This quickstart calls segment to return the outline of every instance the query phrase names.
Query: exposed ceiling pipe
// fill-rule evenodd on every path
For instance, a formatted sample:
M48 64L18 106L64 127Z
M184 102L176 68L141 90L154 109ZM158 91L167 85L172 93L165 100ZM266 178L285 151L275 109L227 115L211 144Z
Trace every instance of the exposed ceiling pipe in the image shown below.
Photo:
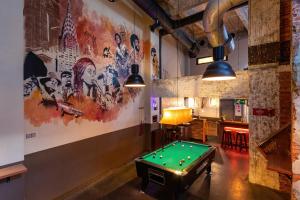
M200 49L199 48L196 42L186 33L182 30L178 29L179 30L174 30L173 27L173 21L165 12L155 1L151 0L132 0L153 19L159 21L162 27L176 39L185 47L189 50L189 53L191 57L195 57L198 53Z
M223 17L226 12L227 11L233 7L234 7L240 4L247 2L247 0L210 0L204 12L203 21L204 31L206 32L208 40L212 47L226 46L225 47L227 52L230 52L234 50L235 46L233 38L228 32L223 22Z
M203 20L204 11L202 11L194 14L181 19L175 20L174 19L173 25L173 29L175 29L191 24L198 22ZM248 1L246 1L242 3L230 8L229 10L234 10L248 5Z

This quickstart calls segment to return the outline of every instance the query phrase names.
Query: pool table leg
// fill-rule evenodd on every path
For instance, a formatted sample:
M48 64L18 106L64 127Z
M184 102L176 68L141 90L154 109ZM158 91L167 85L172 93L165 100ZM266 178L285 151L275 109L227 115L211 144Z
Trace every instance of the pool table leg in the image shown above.
M173 198L175 200L179 200L180 198L180 192L176 191L175 191L173 195L174 195Z
M168 195L170 200L179 200L181 195L182 194L178 191L174 190L169 189L171 190L169 190L167 195Z
M211 169L211 162L209 162L208 166L207 164L206 172L209 176L210 175L212 174Z
M140 191L141 189L141 191L145 191L146 188L149 182L147 178L142 178L141 185Z

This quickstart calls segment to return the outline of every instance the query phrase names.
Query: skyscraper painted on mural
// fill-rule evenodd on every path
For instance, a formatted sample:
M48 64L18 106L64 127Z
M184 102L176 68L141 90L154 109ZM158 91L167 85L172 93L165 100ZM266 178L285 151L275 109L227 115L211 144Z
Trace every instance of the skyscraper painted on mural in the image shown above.
M59 37L59 50L57 64L58 69L56 69L60 72L65 71L69 71L71 72L74 65L76 61L79 56L80 51L79 50L79 45L77 39L76 28L72 18L72 15L71 0L68 0L68 4L66 14L61 31L61 35Z

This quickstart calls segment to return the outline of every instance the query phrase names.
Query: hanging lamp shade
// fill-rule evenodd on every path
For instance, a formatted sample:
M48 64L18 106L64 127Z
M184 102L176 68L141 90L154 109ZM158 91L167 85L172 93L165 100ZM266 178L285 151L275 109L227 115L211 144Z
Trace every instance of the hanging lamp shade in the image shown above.
M146 86L143 79L139 74L139 65L137 64L132 64L131 67L131 73L133 74L129 75L129 76L125 82L125 87L144 87Z
M213 48L213 54L214 62L209 65L208 66L202 77L202 80L214 81L223 80L231 80L236 78L236 75L229 63L225 62L224 59L224 46L221 46Z
M162 124L173 125L177 125L187 123L191 121L192 121L192 110L191 108L181 107L169 107L171 108L167 108L163 109L163 116L160 122Z

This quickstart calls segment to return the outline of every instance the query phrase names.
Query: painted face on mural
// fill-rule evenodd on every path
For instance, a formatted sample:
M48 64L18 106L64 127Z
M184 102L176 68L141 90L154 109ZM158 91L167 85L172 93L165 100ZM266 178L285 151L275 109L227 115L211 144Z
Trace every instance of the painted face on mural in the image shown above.
M59 80L55 78L51 77L46 77L41 79L40 78L40 82L47 94L48 93L50 95L56 91L57 91L58 86L61 84Z
M103 50L103 57L106 58L111 58L112 56L110 52L110 48L109 47L105 47Z
M140 44L138 36L136 34L132 34L130 38L132 48L136 51L139 52L140 50Z
M95 80L96 72L95 66L91 65L93 64L88 64L82 76L82 80L86 83L90 85L92 85L94 80Z
M54 79L52 79L49 81L45 83L45 86L52 90L53 91L55 91L57 88L58 84L58 80L57 80L53 78Z
M156 57L156 49L155 48L151 48L151 55L152 57Z
M134 42L134 47L136 51L139 51L140 49L140 44L138 39L135 39Z
M72 74L70 72L64 71L66 72L62 72L61 77L62 86L67 87L72 87L71 78L72 80Z
M117 45L119 46L121 43L122 42L121 37L117 32L115 35L115 40Z

